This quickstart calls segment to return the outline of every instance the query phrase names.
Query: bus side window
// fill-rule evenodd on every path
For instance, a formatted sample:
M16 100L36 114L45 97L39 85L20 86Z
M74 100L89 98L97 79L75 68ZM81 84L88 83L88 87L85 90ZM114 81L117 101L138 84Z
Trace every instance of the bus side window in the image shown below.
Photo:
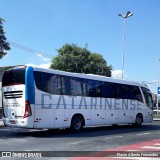
M115 86L115 98L119 99L123 99L122 90L122 85L120 84L115 84L114 88Z
M83 83L81 82L83 82L81 78L72 77L71 80L71 95L76 96L83 96Z
M72 77L66 76L62 76L62 94L65 95L79 96L83 96L83 85L82 81L83 82L81 78Z
M39 90L44 91L43 89L45 88L43 88L42 77L42 72L36 71L34 71L34 77L36 85L36 86Z
M114 98L115 92L115 90L114 83L108 82L102 82L102 97L109 98Z
M143 100L139 87L135 86L134 85L132 89L133 93L132 91L133 95L133 98L132 99L139 101L143 103Z
M62 94L65 95L71 95L71 84L70 77L68 76L62 76Z
M61 76L60 75L56 75L52 74L48 82L49 82L49 86L48 84L50 91L51 94L56 94L60 95L61 93Z
M101 81L92 80L84 79L84 85L85 83L84 87L85 85L84 90L84 95L90 97L102 97L102 90Z
M34 71L34 76L36 85L38 89L44 92L54 94L61 94L61 77L58 75L48 73L36 71Z
M121 94L122 99L131 99L131 87L133 86L122 84L121 87L122 91L121 93L122 95Z
M153 105L152 96L149 90L149 89L142 87L141 88L143 92L146 103L146 104L149 108L153 108Z

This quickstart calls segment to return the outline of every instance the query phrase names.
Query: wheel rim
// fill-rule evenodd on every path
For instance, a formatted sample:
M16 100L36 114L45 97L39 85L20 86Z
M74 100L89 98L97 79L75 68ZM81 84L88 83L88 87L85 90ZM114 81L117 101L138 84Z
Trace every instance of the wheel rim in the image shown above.
M74 125L74 129L76 130L80 129L82 125L82 121L80 119L76 119Z
M142 118L139 116L137 116L136 120L136 124L141 125L142 122Z

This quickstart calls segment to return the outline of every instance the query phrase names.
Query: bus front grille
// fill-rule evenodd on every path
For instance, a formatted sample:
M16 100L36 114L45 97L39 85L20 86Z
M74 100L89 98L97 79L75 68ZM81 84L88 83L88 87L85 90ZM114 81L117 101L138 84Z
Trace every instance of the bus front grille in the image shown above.
M7 91L9 92L4 92L3 94L5 99L11 99L18 98L22 98L23 92L24 91Z

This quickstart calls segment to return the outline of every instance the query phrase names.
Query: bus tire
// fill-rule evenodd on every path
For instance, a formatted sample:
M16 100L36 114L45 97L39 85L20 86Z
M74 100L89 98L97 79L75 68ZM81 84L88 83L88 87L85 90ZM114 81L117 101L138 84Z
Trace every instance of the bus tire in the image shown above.
M75 132L77 132L81 131L84 125L84 119L82 115L76 114L78 115L74 115L72 118L71 123L71 130Z
M135 121L134 126L139 127L141 126L143 121L143 117L142 114L137 114Z

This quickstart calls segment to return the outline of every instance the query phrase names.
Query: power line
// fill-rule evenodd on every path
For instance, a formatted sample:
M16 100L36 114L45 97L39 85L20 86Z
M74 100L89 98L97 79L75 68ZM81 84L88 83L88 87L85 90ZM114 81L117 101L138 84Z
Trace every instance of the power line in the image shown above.
M25 51L28 52L35 54L39 56L41 56L45 58L51 58L52 60L53 56L51 55L46 53L33 49L29 47L24 46L20 44L18 44L14 42L9 41L10 45L17 48Z

